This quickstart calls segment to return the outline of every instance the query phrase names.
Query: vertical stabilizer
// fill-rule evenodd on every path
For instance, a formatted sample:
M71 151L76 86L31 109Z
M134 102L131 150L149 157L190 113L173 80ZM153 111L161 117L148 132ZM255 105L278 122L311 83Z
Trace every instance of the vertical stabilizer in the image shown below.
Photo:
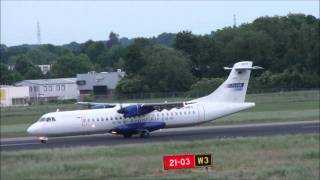
M231 71L226 81L221 85L212 93L207 96L199 98L192 101L203 102L244 102L247 90L249 80L250 76L251 70L256 69L262 69L261 67L253 66L251 61L244 61L234 64L233 68L225 67L226 70L231 70Z

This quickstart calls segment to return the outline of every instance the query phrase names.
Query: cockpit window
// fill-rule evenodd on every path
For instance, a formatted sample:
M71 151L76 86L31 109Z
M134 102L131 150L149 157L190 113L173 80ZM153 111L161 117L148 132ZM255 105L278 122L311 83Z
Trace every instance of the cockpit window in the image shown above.
M46 120L46 118L41 118L40 117L39 122L42 122Z
M57 120L53 117L43 117L39 119L38 122L48 122L55 121Z

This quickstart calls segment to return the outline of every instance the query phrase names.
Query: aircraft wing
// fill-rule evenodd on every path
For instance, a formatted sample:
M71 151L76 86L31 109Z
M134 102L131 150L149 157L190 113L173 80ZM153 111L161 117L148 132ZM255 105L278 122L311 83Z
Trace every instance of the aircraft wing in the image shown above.
M116 104L110 103L105 103L89 102L76 102L76 104L85 105L89 106L88 107L88 109L95 109L108 108L112 108L116 106Z
M171 110L169 109L175 108L179 108L183 107L188 104L189 104L191 103L183 102L164 102L162 103L143 103L142 105L145 107L152 107L156 110L160 111L164 109Z
M121 114L122 114L126 117L133 117L147 114L156 110L159 111L165 110L163 109L169 110L173 108L181 108L188 104L192 104L189 102L172 102L152 103L127 103L121 104L105 103L85 102L77 102L76 104L84 105L88 105L88 109L96 109L113 108L117 106L118 105L120 106L119 110L116 111Z
M173 108L181 108L188 104L192 104L191 103L185 102L165 102L163 103L144 103L138 104L140 103L134 104L130 104L126 106L124 106L120 105L120 109L116 112L123 114L125 118L126 117L133 117L147 114L152 112L156 110L159 111L165 110L163 109L169 110Z

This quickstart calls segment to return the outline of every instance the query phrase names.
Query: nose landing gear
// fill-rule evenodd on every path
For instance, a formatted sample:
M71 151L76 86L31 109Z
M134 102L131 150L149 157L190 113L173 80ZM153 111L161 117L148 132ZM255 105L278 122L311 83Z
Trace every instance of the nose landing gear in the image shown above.
M47 143L48 139L47 137L39 137L40 143L43 144Z

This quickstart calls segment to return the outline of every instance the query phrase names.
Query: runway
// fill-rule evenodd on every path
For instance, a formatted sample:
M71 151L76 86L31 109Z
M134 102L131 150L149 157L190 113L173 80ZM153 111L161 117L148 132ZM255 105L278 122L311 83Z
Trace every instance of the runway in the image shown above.
M159 142L193 141L198 140L202 140L222 138L243 137L266 136L277 135L294 134L315 133L319 133L320 125L319 119L314 121L301 121L295 122L273 123L265 123L241 125L208 126L199 126L183 128L165 129L153 132L149 138L140 138L139 136L135 136L129 139L126 139L121 136L107 134L80 136L66 137L50 138L46 144L41 144L36 137L25 137L1 139L1 151L10 151L29 150L55 148L63 148L85 146L111 146L123 144L131 144Z

